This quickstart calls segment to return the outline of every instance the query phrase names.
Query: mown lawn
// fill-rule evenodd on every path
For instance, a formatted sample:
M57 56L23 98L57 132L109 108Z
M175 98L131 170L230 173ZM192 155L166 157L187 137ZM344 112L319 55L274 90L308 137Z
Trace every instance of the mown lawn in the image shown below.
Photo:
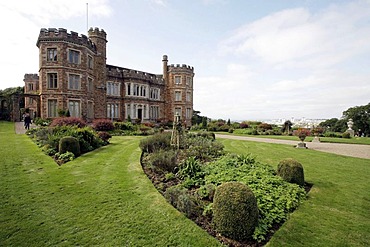
M0 246L219 246L218 242L211 237L204 231L171 207L152 185L143 172L139 163L140 152L138 145L140 137L113 137L111 145L85 155L60 167L55 164L51 158L43 154L37 146L25 135L15 135L13 123L0 122ZM295 149L288 145L272 144L222 139L226 149L238 153L253 153L262 161L276 166L281 159L291 157L302 163L305 169L306 181L314 184L308 198L271 239L268 246L370 246L370 160L346 157L309 150Z
M325 153L307 149L297 149L287 145L220 139L224 144L227 151L238 153L251 153L257 156L258 160L269 163L276 168L279 161L284 158L294 158L304 165L306 181L315 184L309 193L308 199L292 214L290 218L271 239L267 246L370 246L370 159L354 158Z
M14 124L0 121L0 246L221 246L218 242L195 224L170 206L156 190L143 172L139 163L140 153L138 146L140 138L136 137L113 137L110 145L82 156L75 160L59 167L51 158L43 154L39 148L25 135L14 135Z

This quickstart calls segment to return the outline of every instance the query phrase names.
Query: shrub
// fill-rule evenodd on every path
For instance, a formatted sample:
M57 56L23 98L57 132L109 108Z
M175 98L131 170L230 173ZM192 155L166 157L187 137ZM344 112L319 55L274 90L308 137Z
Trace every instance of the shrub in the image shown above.
M77 138L71 136L68 136L61 138L59 142L59 153L62 154L66 153L67 151L72 152L77 158L80 154L80 146L78 141Z
M258 125L258 129L260 129L264 131L268 130L272 130L272 125L266 123L262 123Z
M244 120L244 122L240 123L239 128L244 129L245 128L249 128L248 122L247 124Z
M342 138L347 138L347 139L351 138L351 136L349 132L345 132L342 134Z
M44 119L42 118L37 117L33 119L33 123L39 126L46 126L50 125L51 121L52 120L46 119Z
M281 177L286 181L290 183L294 183L300 185L300 186L304 186L304 170L302 165L297 161L293 159L288 158L283 160L279 162L277 170L277 174Z
M185 151L187 157L191 157L191 156L195 157L195 159L203 161L209 161L215 158L219 157L224 154L224 150L223 152L224 147L222 143L212 140L214 139L205 138L201 136L195 136L189 135L185 138L184 147L184 153Z
M171 147L170 143L171 139L171 133L167 132L162 132L164 133L158 133L154 135L147 138L141 140L139 146L143 152L152 153L161 150L166 150L170 148Z
M81 119L82 118L70 117L59 117L61 118L56 118L52 121L50 125L51 127L60 126L76 126L82 128L86 126L86 122Z
M98 134L99 138L103 140L105 143L109 143L109 139L112 137L109 133L104 131L102 131L98 132Z
M168 202L176 208L181 212L183 213L189 218L195 217L201 214L202 210L196 198L190 194L189 194L185 188L178 186L174 186L169 188L165 191L164 196Z
M151 165L152 169L157 171L174 172L175 167L177 166L176 161L176 156L177 156L175 151L171 150L165 151L167 150L159 150L158 152L152 153L149 155L148 160L149 164Z
M213 205L213 223L217 231L223 235L239 241L242 241L250 238L253 234L258 222L258 212L257 201L253 193L249 187L242 183L238 182L229 182L221 185L216 189Z
M98 119L94 120L92 125L94 130L99 131L109 131L114 130L114 126L112 121L108 119Z
M114 125L115 129L122 130L134 131L135 130L135 126L130 122L114 122Z

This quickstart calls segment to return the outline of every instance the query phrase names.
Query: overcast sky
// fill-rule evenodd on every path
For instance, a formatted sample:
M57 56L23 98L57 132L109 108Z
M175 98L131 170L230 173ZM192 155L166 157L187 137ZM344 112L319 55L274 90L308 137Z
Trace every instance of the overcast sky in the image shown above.
M237 120L255 120L279 118L324 118L341 117L343 111L353 106L370 103L370 0L353 1L293 0L250 1L246 0L95 0L31 0L0 1L0 17L2 25L0 66L1 70L0 89L23 85L24 73L38 73L38 50L36 43L40 28L65 28L70 31L87 34L87 26L103 28L107 33L107 63L161 75L162 55L168 55L170 64L187 64L195 67L194 90L194 109L209 117ZM87 19L87 1L89 7Z

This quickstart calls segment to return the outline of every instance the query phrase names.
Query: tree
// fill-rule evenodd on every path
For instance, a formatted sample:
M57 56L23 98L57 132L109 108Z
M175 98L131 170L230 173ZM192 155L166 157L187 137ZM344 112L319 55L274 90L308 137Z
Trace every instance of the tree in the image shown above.
M320 125L317 125L324 128L327 130L329 130L335 132L342 132L342 133L346 131L347 129L348 128L346 123L347 121L346 119L342 119L333 118L326 120L318 124Z
M291 128L292 130L292 125L293 125L290 120L286 120L288 121L285 121L283 125L281 130L284 134L286 131L288 135L289 135Z
M202 128L207 128L207 122L208 118L205 116L200 116L201 111L195 111L194 109L192 118L191 122L192 120L192 125L195 126L193 125L198 125L202 124Z
M366 105L362 106L358 106L352 107L343 112L343 119L344 117L347 121L351 118L354 123L354 130L355 130L359 131L360 129L365 136L370 136L370 102Z

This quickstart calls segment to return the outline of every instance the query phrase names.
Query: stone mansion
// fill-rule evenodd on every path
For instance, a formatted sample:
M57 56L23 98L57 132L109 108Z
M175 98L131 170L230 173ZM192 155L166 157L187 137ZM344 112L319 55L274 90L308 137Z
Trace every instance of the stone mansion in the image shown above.
M39 49L39 74L25 74L24 78L25 86L25 108L29 108L32 115L44 118L53 118L58 117L58 110L69 110L72 117L80 117L89 122L95 119L106 118L117 121L134 120L138 119L144 122L164 122L173 121L175 114L179 114L186 125L190 127L193 110L193 88L194 68L184 64L169 65L167 56L163 55L163 74L154 74L108 64L106 55L107 33L103 30L89 28L88 36L74 32L68 33L65 28L41 29L36 45Z

